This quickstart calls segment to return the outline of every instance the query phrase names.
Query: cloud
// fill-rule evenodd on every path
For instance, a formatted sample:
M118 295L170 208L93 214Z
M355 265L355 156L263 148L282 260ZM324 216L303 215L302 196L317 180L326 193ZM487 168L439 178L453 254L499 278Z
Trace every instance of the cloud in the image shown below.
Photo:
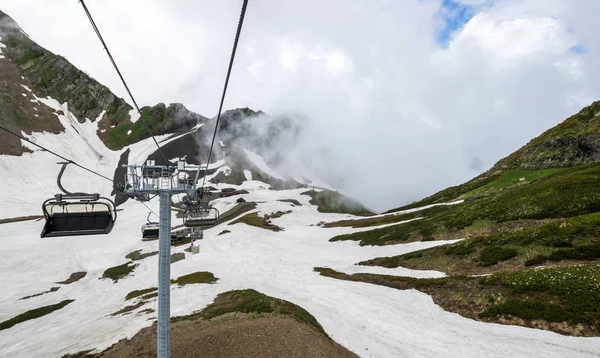
M600 2L593 0L452 0L414 0L398 1L330 0L280 1L251 0L225 104L225 108L248 107L274 113L302 112L325 134L323 141L328 147L319 170L341 189L379 211L421 198L435 191L468 180L591 101L600 98L599 37L600 25L594 15L600 12ZM241 2L236 1L90 0L86 1L139 102L147 106L159 102L182 102L189 108L212 118L216 113ZM125 93L76 1L46 0L43 11L39 11L39 2L31 0L1 0L0 7L16 19L40 44L64 56L123 97ZM313 150L307 142L306 152Z

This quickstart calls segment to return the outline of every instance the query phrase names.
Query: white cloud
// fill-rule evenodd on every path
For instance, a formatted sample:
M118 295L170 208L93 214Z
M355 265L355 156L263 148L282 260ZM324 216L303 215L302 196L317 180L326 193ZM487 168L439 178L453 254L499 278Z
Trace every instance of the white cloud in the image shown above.
M397 205L471 178L526 142L600 96L600 47L598 15L600 2L593 0L460 0L456 2L475 6L476 15L453 35L446 49L437 43L442 0L330 0L280 1L252 0L249 5L225 107L249 107L274 112L298 111L307 114L325 135L323 139L331 148L315 165L332 178L346 191L378 209ZM203 115L214 116L217 108L238 16L240 1L88 0L88 5L139 102L147 106L159 102L180 102ZM0 0L0 8L16 19L37 42L62 55L122 96L126 95L76 0L44 1L44 11L39 11L38 0ZM582 45L588 52L584 54L570 52L572 45Z

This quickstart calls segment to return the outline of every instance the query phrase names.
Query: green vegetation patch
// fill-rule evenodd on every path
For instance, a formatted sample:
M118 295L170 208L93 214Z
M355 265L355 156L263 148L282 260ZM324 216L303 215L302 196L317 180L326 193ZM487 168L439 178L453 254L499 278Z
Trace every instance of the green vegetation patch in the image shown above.
M443 228L431 223L429 219L422 219L414 221L390 226L382 228L335 236L329 240L330 242L351 240L358 241L361 246L370 245L388 245L416 241L430 241L435 239L435 237Z
M132 305L127 306L118 311L112 313L111 316L123 315L128 313L142 306L147 303L144 301L140 301Z
M493 234L466 239L453 244L436 247L398 256L377 258L359 263L363 265L382 266L391 268L401 266L414 269L429 270L436 270L454 274L483 274L508 269L522 268L543 264L548 262L553 263L568 261L592 262L600 259L600 213L593 213L574 217L549 221L541 221L536 225L522 228L518 225L512 230L507 229Z
M479 259L481 265L485 267L494 265L502 261L505 261L517 256L519 252L513 248L509 248L501 246L486 246L481 252Z
M290 210L287 211L278 211L270 214L264 215L264 218L269 221L273 219L282 217L282 216L293 212Z
M183 286L189 284L200 284L204 283L209 284L215 283L218 279L212 273L208 272L196 272L187 275L181 276L175 280L171 280L171 283L177 284Z
M130 260L135 261L141 260L145 258L153 256L158 254L158 251L155 251L141 254L142 249L131 252L125 256L125 257Z
M302 323L308 324L323 334L326 334L322 327L312 315L302 308L290 302L268 296L251 289L224 292L220 294L215 298L214 302L201 311L188 316L178 317L173 317L171 321L175 322L183 320L208 319L232 312L239 312L251 314L261 314L265 313L285 315L293 318Z
M241 202L243 203L239 203L231 209L224 213L219 216L219 220L220 222L224 222L234 218L242 214L251 210L255 209L257 205L255 202Z
M587 323L600 330L600 265L594 264L581 265L550 267L518 271L509 271L495 274L482 279L481 282L486 285L501 286L507 288L515 297L488 308L482 313L483 317L503 315L510 315L527 319L541 319L551 322ZM546 300L536 297L538 295L545 296Z
M80 279L84 278L87 274L87 272L83 271L80 272L76 272L71 274L67 280L56 282L58 284L70 284L80 280Z
M600 192L596 188L600 178L600 163L593 163L561 170L537 179L528 184L501 191L473 200L468 200L461 204L452 206L445 210L425 219L381 229L338 237L333 239L358 240L363 244L378 245L399 242L421 238L427 240L465 238L487 235L503 231L509 231L545 222L588 214L600 211ZM477 224L485 222L485 226Z
M125 300L129 300L146 294L157 290L157 288L155 287L151 287L153 288L149 288L140 290L135 290L130 292L126 295Z
M317 211L325 213L343 213L361 216L369 216L374 214L360 203L337 192L328 190L323 190L319 192L312 190L301 194L310 196L312 198L309 202L310 204L318 206Z
M106 278L111 279L115 282L127 276L134 270L137 265L130 263L132 262L129 262L110 268L104 271L102 278Z
M560 266L495 273L486 277L451 276L432 279L421 279L383 275L367 274L356 274L350 275L323 268L315 268L321 275L338 279L376 284L398 289L416 289L431 295L435 303L446 309L474 319L502 323L515 324L552 330L564 334L592 336L600 336L600 264L585 264L583 265Z
M46 315L62 308L74 301L75 300L64 300L59 303L30 310L26 312L7 320L0 323L0 330L8 329L19 323L38 318Z
M468 197L487 192L494 192L518 185L526 185L532 181L555 173L563 169L561 168L554 168L550 169L530 170L514 169L510 170L498 176L492 181L477 188L461 195L461 197Z
M20 299L23 300L28 299L40 296L48 293L55 292L59 290L59 287L53 287L46 291L45 291L35 294L23 297Z
M499 176L497 175L487 176L481 175L465 183L460 185L447 188L433 195L419 201L414 202L410 204L390 210L384 213L390 213L427 206L433 204L446 203L454 201L462 195L476 189L493 181Z
M248 214L230 223L232 225L239 223L243 223L248 225L257 227L276 232L283 231L283 229L278 226L273 224L265 217L259 217L257 212Z
M89 354L94 350L84 350L86 351L81 351L76 353L68 354L63 355L61 358L94 358L98 355L94 354Z

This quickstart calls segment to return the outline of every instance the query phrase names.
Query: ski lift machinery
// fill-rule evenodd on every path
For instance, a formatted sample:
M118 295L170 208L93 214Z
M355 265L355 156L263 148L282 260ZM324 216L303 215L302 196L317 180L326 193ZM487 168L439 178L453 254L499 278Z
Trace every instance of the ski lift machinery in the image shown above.
M196 189L201 166L191 166L182 161L177 162L176 173L171 165L156 166L153 162L149 161L144 165L124 165L128 171L124 185L119 185L119 190L125 194L138 200L148 201L151 195L159 195L159 234L158 267L158 302L157 353L157 357L166 358L170 356L170 252L171 196L178 194L186 194L191 198L196 199ZM243 0L241 11L219 108L206 166L202 166L206 174L210 161L229 80L246 11L248 0ZM79 0L88 18L128 93L139 115L143 117L142 113L118 68L87 7L84 0ZM206 207L201 207L200 216L184 218L191 228L215 225L218 221L218 210ZM141 120L166 162L168 161L156 139L152 134L144 119ZM191 182L181 174L187 175L184 170L197 169L195 180ZM144 167L153 171L156 175L151 176L144 173ZM206 178L205 174L201 188L203 188ZM209 218L210 212L214 214L214 218ZM202 191L199 198L202 199L204 193ZM143 173L138 173L141 168Z
M116 207L113 201L107 198L101 196L97 193L92 194L84 193L72 193L64 189L61 182L62 176L67 166L71 162L61 162L62 166L57 179L57 185L62 192L47 200L42 205L42 210L46 221L41 233L40 237L54 237L63 236L86 235L108 234L112 229L117 218Z

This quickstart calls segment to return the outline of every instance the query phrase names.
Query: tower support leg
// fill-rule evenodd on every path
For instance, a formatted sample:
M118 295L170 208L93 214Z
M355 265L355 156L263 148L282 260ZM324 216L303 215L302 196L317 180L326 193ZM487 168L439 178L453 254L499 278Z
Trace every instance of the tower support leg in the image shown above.
M170 267L171 227L171 192L167 190L160 191L159 232L158 293L158 319L157 346L158 358L170 358Z

